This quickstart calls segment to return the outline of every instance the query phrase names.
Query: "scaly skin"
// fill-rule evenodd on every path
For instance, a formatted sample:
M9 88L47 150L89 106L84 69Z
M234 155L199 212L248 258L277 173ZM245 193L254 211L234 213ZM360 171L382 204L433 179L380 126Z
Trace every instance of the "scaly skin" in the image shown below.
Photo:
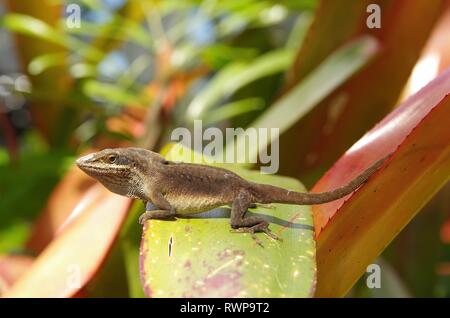
M273 238L278 238L268 230L268 223L265 219L255 216L245 217L246 210L258 204L279 203L305 205L326 203L344 197L352 192L365 182L382 164L386 158L380 160L366 170L359 176L344 186L329 192L317 193L300 193L273 186L255 183L247 181L231 171L221 168L198 164L178 163L168 161L160 155L151 151L139 148L106 149L80 158L75 162L81 170L99 181L112 192L152 203L159 210L146 212L139 217L141 225L148 219L163 219L172 218L178 215L198 213L210 210L217 207L227 205L231 206L231 227L240 232L248 232L254 236L254 232L264 232Z

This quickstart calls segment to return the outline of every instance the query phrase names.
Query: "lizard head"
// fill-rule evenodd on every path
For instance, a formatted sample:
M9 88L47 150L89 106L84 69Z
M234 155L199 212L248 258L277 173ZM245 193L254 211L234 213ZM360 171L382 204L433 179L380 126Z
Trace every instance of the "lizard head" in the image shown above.
M145 200L145 195L143 189L146 167L149 161L162 160L160 155L144 149L136 148L117 148L113 149L105 149L101 151L83 156L76 160L76 165L83 171L90 176L96 179L112 192L122 195Z

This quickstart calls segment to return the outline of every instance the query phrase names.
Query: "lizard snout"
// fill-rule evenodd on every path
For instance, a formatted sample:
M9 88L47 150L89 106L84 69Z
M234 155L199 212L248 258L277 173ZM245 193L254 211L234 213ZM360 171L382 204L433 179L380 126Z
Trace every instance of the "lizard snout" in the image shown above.
M93 154L89 154L84 156L83 156L77 159L76 162L75 162L78 167L82 167L86 164L89 163L94 156Z

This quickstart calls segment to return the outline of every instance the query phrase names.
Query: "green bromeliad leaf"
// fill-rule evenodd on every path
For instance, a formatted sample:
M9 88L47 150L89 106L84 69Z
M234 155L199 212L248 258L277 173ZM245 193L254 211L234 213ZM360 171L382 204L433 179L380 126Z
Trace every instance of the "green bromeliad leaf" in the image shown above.
M175 221L149 220L143 230L140 258L141 278L146 294L151 297L310 297L314 293L316 268L315 263L315 244L311 210L309 206L300 206L276 204L252 209L249 213L262 215L271 221L270 229L283 240L275 241L258 232L258 238L262 240L264 247L259 247L249 234L231 233L229 223L229 209L224 208L186 218L179 218ZM247 180L274 185L299 191L306 191L301 183L291 178L272 175L264 175L256 171L245 170L234 166L233 170ZM180 146L176 145L163 152L168 160L187 161L191 156L178 156Z

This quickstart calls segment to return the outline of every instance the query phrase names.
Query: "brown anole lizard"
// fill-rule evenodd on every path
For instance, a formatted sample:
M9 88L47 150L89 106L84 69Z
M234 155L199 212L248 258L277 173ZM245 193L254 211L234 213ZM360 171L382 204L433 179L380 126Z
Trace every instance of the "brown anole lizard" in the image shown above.
M112 192L122 195L152 203L158 210L147 211L140 216L139 221L142 225L147 219L168 219L176 216L204 212L225 205L231 206L231 212L230 223L232 228L240 232L250 233L259 242L253 234L262 231L274 239L278 239L268 228L269 222L258 216L245 216L248 209L253 208L258 204L280 203L285 204L308 205L326 203L343 197L351 193L364 183L383 163L386 157L378 161L346 185L328 192L316 193L301 193L269 185L256 183L245 180L233 172L222 168L199 164L177 163L167 160L157 153L139 148L117 148L107 149L79 158L76 163L81 170L99 181Z

